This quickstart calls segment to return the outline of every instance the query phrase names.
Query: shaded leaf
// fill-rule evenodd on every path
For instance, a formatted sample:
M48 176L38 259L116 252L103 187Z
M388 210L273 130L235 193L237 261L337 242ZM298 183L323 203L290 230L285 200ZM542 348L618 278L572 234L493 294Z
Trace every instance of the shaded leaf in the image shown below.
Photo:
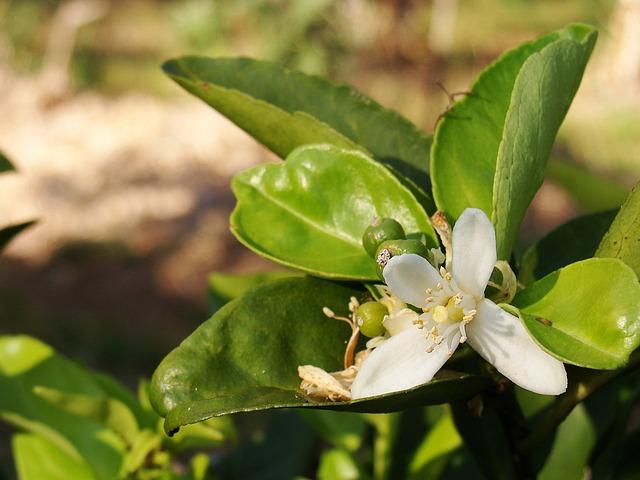
M419 185L425 185L428 179L428 160L431 138L393 110L386 109L353 88L334 84L322 78L288 70L273 64L246 58L221 58L183 57L164 63L163 70L174 80L191 93L199 97L231 120L281 157L285 158L297 147L308 144L328 143L347 148L358 148L371 154L378 160L388 164Z
M359 152L344 150L328 145L302 147L291 154L286 163L261 165L238 174L233 180L232 187L238 203L231 217L231 230L244 245L263 256L287 266L297 268L319 276L339 279L378 280L376 265L362 247L362 235L374 217L391 217L401 223L406 232L425 232L429 246L437 246L437 239L426 214L410 192L386 169Z
M443 373L437 380L404 392L348 402L309 402L298 390L300 383L297 373L298 365L314 365L329 371L341 370L345 344L351 333L350 328L343 322L328 318L321 311L326 306L338 314L346 315L349 298L355 296L362 298L363 292L346 286L312 278L293 278L274 281L251 290L240 298L227 304L164 359L153 376L150 394L153 407L165 418L165 430L170 433L183 425L197 422L214 416L237 412L287 407L306 407L363 412L384 412L401 410L416 405L443 403L453 398L463 398L486 387L487 379L470 375Z
M575 263L551 273L516 295L513 305L519 308L525 326L541 346L564 362L584 367L599 369L614 369L626 364L629 355L640 342L640 286L633 271L622 262L615 259L594 258Z
M431 162L431 174L436 205L452 219L457 218L466 207L482 208L495 224L499 259L508 259L521 221L526 209L542 182L545 167L555 136L578 86L596 38L596 33L592 28L582 25L572 25L564 29L548 34L508 52L483 71L466 97L452 107L438 126L432 147Z
M11 171L15 170L15 168L9 159L1 152L0 153L0 173Z
M326 441L336 447L349 451L355 451L360 448L366 428L366 422L360 415L352 413L323 410L302 409L297 411L298 415L303 419Z
M608 257L617 258L623 261L632 268L640 278L640 185L636 185L624 203L598 248L595 255L598 257Z
M361 480L366 478L361 470L354 457L348 451L340 449L331 449L322 453L317 473L317 480Z
M526 285L560 268L575 262L593 257L604 235L607 231L617 213L617 209L590 214L572 219L554 230L530 247L523 256L519 273L519 281Z
M450 454L462 445L462 440L456 429L451 416L447 413L442 416L429 431L415 453L408 467L408 479L413 480L426 479L424 478L437 479L446 468L450 458Z

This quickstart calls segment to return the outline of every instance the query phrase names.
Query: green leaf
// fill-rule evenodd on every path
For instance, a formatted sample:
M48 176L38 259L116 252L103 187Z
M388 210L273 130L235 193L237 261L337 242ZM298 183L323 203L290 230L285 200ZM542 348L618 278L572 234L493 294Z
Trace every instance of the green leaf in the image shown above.
M492 220L496 228L498 255L500 259L508 259L524 212L543 180L545 165L558 129L576 91L596 38L596 32L589 26L573 25L561 30L548 34L508 52L481 73L468 95L450 109L436 130L431 155L431 174L436 205L452 219L457 218L466 207L482 208Z
M594 369L615 369L625 364L629 355L640 343L640 286L633 271L622 262L616 259L594 258L572 264L546 276L516 295L513 305L520 309L525 326L540 345L563 362Z
M11 225L6 227L0 228L0 250L6 247L9 242L17 235L24 230L28 228L33 225L36 221L31 221L13 225Z
M437 380L404 392L348 402L308 402L299 390L300 381L296 368L301 365L314 365L329 371L341 370L345 344L351 333L346 323L328 318L321 311L326 306L339 315L348 315L347 304L351 295L363 299L363 292L339 284L312 278L292 278L274 281L251 290L240 298L229 303L203 324L177 348L166 357L153 375L150 394L153 407L165 418L165 431L172 432L183 425L201 421L214 416L237 412L287 407L306 407L363 412L384 412L401 410L413 405L444 403L453 398L463 398L486 387L488 381L482 377L444 372Z
M15 171L15 168L9 159L1 152L0 153L0 173L11 171Z
M416 451L409 466L409 480L416 480L428 478L431 479L437 479L445 469L449 461L450 454L462 446L462 440L456 429L451 416L447 413L442 416L429 431L421 444Z
M322 78L288 70L270 63L244 58L223 58L183 57L164 63L163 70L174 80L191 93L197 96L234 122L282 158L286 157L297 147L308 144L328 143L347 148L357 148L369 153L376 159L391 166L420 186L428 181L428 158L431 138L393 110L386 109L353 88L334 84Z
M609 228L618 210L607 211L594 213L573 219L560 226L530 247L523 256L519 273L519 281L527 285L562 267L578 261L593 257L601 240Z
M69 454L52 442L38 435L21 433L12 436L12 448L19 480L97 480L90 468L84 461Z
M598 174L577 165L552 159L547 166L547 177L567 191L579 205L583 209L588 212L593 212L619 208L629 193L628 189L621 185Z
M39 386L76 394L96 396L105 395L101 386L88 372L61 356L57 355L50 347L35 339L24 336L2 336L0 342L0 418L20 428L37 433L77 460L84 459L99 479L111 480L117 475L125 450L125 444L114 432L94 421L79 417L58 408L33 393L34 387Z
M623 261L632 268L640 278L640 183L634 187L634 188L621 208L602 241L595 255L598 257L608 257L617 258Z
M302 147L293 152L285 163L261 165L238 174L233 180L232 187L238 203L231 217L231 230L240 241L258 254L287 266L296 268L327 278L362 280L378 280L376 265L362 247L362 235L374 217L391 217L401 223L407 233L425 232L429 246L437 246L437 239L426 214L410 192L386 169L359 152L344 150L328 145Z
M558 479L569 480L581 480L588 477L587 467L591 451L596 442L596 434L595 429L583 405L578 405L560 426L556 435L551 452L544 466L537 477L541 480L554 480Z
M317 480L361 480L365 478L356 461L352 455L348 451L340 449L331 449L322 453L317 473Z
M366 422L359 414L321 410L301 409L297 413L303 419L326 441L338 448L353 452L359 449L362 443L366 427Z
M36 385L33 389L33 393L60 409L74 415L92 420L109 428L119 435L130 445L139 434L139 430L136 418L127 405L118 400L109 397L67 393L54 389Z
M210 315L214 313L227 303L232 300L240 296L249 289L275 279L295 276L296 272L280 271L270 271L250 274L233 274L218 272L211 273L208 278L208 291L209 309Z

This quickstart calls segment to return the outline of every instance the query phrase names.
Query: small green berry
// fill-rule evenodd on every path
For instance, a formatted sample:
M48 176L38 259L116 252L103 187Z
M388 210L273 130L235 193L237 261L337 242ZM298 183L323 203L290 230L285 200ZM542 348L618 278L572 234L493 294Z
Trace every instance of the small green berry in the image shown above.
M400 223L393 219L387 218L379 219L377 217L365 231L362 238L362 243L365 250L371 257L374 257L379 246L382 242L390 240L405 239L405 233L403 228Z
M382 335L384 332L383 319L389 312L385 306L378 302L370 301L359 306L356 311L356 322L360 329L361 333L367 337L371 338Z

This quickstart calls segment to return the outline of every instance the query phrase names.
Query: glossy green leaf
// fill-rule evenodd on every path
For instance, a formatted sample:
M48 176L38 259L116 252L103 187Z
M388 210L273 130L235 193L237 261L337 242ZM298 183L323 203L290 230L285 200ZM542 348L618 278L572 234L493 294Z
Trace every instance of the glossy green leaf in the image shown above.
M57 446L52 442L38 435L23 433L12 436L12 446L18 480L97 480L87 464L81 459L76 458Z
M362 247L362 235L374 217L391 217L401 223L407 233L425 232L429 246L437 246L437 239L426 214L410 192L387 170L363 154L327 145L300 147L290 155L285 163L261 165L238 174L233 180L232 187L238 203L231 217L231 230L242 243L260 255L285 265L328 278L362 280L378 280L376 265Z
M208 297L210 314L214 313L227 303L232 300L240 296L249 289L272 280L293 276L297 273L284 271L271 271L248 274L232 274L220 272L211 273L208 278Z
M633 271L621 261L614 259L594 258L572 264L546 276L516 295L512 305L519 307L525 326L542 347L564 362L595 369L614 369L626 364L629 354L640 344L640 286Z
M34 387L39 386L76 394L96 396L104 396L104 391L99 383L89 373L63 357L56 354L50 347L35 339L24 336L2 336L0 342L0 418L18 427L41 435L75 459L84 459L98 479L112 480L117 475L125 450L125 444L114 432L95 421L73 415L56 407L33 392Z
M316 478L319 480L362 480L365 478L354 457L348 451L340 449L332 449L322 453L320 460Z
M0 153L0 173L11 171L15 170L15 168L9 159L1 152Z
M519 273L519 281L525 285L529 284L560 268L575 262L593 257L603 237L609 228L618 210L610 210L590 214L573 219L557 228L530 247L523 256Z
M588 477L588 464L591 451L595 445L596 439L595 429L583 405L578 405L560 426L556 435L551 452L544 466L537 477L541 480L554 480L558 479L569 480L581 480Z
M548 178L566 190L582 209L588 212L594 212L619 208L625 200L629 193L628 189L616 182L596 173L592 172L581 166L557 160L553 160L548 162L546 174Z
M341 370L345 343L351 332L346 323L325 317L321 310L326 306L339 315L348 315L347 304L351 296L363 298L363 292L339 284L312 278L281 279L260 286L222 308L164 359L154 374L150 390L152 405L165 419L165 430L171 432L184 425L201 421L214 416L237 412L287 407L306 407L363 412L384 412L401 410L413 405L442 403L454 398L463 398L486 387L488 381L481 377L443 372L437 380L404 392L348 402L309 402L299 391L300 380L296 371L299 365L314 365L329 371Z
M521 221L526 209L542 182L546 163L557 131L576 91L596 38L596 33L592 28L581 25L572 25L562 30L546 35L506 53L481 73L468 95L450 109L436 130L431 155L431 174L436 205L452 219L457 218L466 207L481 208L490 216L496 228L498 255L499 259L508 259Z
M174 80L191 93L197 96L231 120L281 157L285 158L297 147L308 144L328 143L347 148L356 148L368 152L378 160L391 166L420 186L426 185L431 138L394 111L386 109L353 88L334 84L322 78L288 70L270 63L244 58L223 58L184 57L164 63L163 70Z
M619 212L601 243L595 255L599 257L608 257L617 258L623 261L632 268L640 278L640 185L636 185L621 208Z
M6 227L0 228L0 250L6 247L9 242L17 235L24 230L31 226L36 222L32 221L22 223L13 225L11 225Z

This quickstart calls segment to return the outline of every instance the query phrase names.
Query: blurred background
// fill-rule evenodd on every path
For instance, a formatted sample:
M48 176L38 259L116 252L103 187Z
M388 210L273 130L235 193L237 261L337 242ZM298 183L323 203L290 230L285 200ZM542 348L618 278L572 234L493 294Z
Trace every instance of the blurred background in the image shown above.
M160 70L161 61L182 54L256 57L354 85L387 107L395 108L428 132L450 102L446 92L465 92L478 72L505 49L571 22L587 22L600 28L600 38L578 94L561 131L553 156L606 176L614 188L628 189L640 176L640 0L341 0L69 0L0 0L0 148L16 165L20 173L0 177L0 224L37 218L39 223L14 241L0 263L0 332L33 334L84 365L110 372L133 387L140 377L149 376L161 358L208 316L206 284L211 271L244 272L262 270L270 266L239 245L228 232L228 216L235 203L228 184L233 173L274 157L214 111L173 84ZM540 192L523 228L523 241L531 242L564 220L590 208L548 180ZM8 455L6 442L0 438L0 461Z

